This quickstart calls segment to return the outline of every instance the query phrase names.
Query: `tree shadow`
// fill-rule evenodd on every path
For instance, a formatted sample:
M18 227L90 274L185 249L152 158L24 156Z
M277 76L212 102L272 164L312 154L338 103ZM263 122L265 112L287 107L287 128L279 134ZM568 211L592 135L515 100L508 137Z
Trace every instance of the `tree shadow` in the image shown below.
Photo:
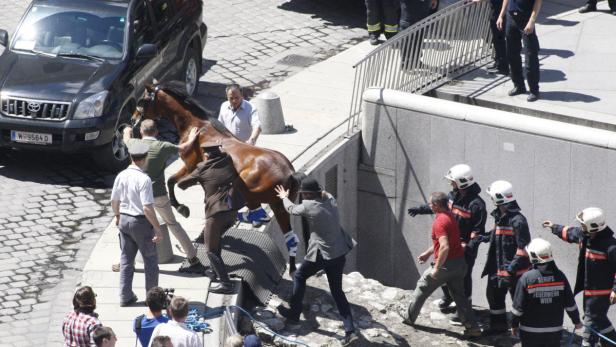
M348 27L351 28L365 28L365 6L363 0L339 0L335 1L325 0L290 0L277 7L283 10L313 15L310 17L323 19L327 25Z
M601 100L600 98L591 95L574 92L566 91L541 91L541 99L546 100L566 102L581 102L588 103L597 102Z

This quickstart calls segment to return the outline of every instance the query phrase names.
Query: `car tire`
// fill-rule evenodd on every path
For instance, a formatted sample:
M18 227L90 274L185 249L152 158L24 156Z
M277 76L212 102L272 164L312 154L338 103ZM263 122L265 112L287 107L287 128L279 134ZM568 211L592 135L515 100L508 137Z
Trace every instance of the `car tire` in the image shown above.
M128 153L128 150L123 140L123 129L130 124L120 122L120 124L116 127L112 141L108 144L93 152L93 159L98 167L103 170L114 172L118 172L126 168L130 162L130 157Z
M185 84L187 93L192 96L197 95L199 84L199 78L201 77L202 63L202 57L200 53L196 50L192 48L189 48L184 61L181 79Z

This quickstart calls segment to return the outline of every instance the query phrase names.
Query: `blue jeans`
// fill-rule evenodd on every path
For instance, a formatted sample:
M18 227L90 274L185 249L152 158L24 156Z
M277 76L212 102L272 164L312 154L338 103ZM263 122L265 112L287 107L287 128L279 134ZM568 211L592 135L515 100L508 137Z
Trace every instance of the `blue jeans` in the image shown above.
M294 275L293 290L292 296L290 302L290 308L293 319L299 320L302 309L302 302L305 292L307 279L313 276L319 271L323 269L327 276L330 290L339 312L343 319L345 332L350 332L355 331L350 305L342 288L342 276L346 258L345 255L329 260L324 260L319 251L315 262L304 260L301 266Z
M538 56L539 48L539 42L536 34L536 30L529 34L523 32L524 28L528 22L528 17L521 14L514 14L508 11L506 21L506 40L508 63L509 61L511 79L516 88L525 89L524 78L522 67L522 60L521 56L523 43L525 50L525 66L526 78L531 93L539 93L539 88L540 70Z

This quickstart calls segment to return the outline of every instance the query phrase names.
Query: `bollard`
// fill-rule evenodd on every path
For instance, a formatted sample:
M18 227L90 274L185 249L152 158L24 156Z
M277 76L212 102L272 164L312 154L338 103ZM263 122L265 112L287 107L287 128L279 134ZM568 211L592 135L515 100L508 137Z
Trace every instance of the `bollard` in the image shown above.
M264 91L257 96L256 103L257 108L261 125L262 133L267 134L274 134L283 133L285 130L285 123L282 110L280 98L278 95L270 91Z
M170 238L170 235L166 224L160 224L161 232L163 236L163 240L159 243L156 246L158 258L158 263L161 264L167 263L172 260L174 256ZM136 262L143 263L143 259L139 251L136 258Z

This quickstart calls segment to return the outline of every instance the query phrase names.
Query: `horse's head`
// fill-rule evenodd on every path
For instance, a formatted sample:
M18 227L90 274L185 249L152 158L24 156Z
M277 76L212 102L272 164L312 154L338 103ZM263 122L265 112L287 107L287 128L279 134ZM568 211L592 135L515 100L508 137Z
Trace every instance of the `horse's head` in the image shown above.
M158 94L161 92L159 84L155 83L156 84L147 84L145 87L144 95L137 103L136 109L133 113L131 120L132 120L133 124L137 124L146 119L154 119L156 120L160 118L160 112L156 112L159 109L157 104L159 100Z

